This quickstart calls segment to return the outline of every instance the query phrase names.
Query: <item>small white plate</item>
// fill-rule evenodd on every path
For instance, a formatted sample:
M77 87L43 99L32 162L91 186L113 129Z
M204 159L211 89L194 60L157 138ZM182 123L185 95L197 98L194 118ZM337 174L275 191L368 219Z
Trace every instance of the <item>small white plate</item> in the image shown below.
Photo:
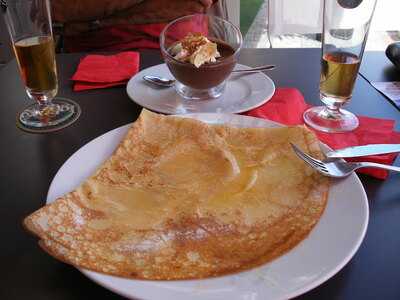
M267 299L271 300L292 298L308 291L326 281L340 270L352 257L359 247L365 235L369 217L367 197L360 181L354 173L347 178L340 180L333 180L329 194L327 206L320 220L306 239L289 252L271 262L250 270L231 275L201 280L169 281L151 281L135 280L116 277L85 270L80 270L89 278L116 293L132 299L165 300L184 300L188 299L197 300L243 300L247 299L256 300ZM72 190L95 171L99 165L111 155L131 125L129 124L113 130L93 140L81 148L70 157L59 170L52 182L48 192L47 203L52 202L58 197ZM199 119L208 123L228 124L239 127L275 127L280 125L270 121L246 116L226 114L194 114L183 116Z
M176 93L174 87L166 88L159 88L151 85L143 80L143 76L148 75L157 75L166 78L174 79L166 64L160 64L143 70L131 78L127 85L127 92L129 97L138 104L153 111L169 114L204 113L208 112L217 113L239 113L247 111L266 103L273 95L275 91L275 86L272 80L268 76L261 72L250 74L232 74L229 78L224 92L222 96L216 99L208 100L188 100L181 97ZM248 66L237 64L235 69L248 69Z

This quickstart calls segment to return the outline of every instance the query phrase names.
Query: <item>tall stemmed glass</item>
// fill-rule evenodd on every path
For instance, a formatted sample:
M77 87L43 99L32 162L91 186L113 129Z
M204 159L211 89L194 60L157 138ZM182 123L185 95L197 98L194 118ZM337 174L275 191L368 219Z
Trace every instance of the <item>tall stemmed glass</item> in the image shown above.
M58 90L57 73L50 12L50 5L48 0L14 0L10 1L2 1L1 5L2 13L6 22L21 75L29 98L36 102L30 105L21 112L17 118L17 123L24 129L31 131L53 131L64 127L76 120L80 112L79 106L74 102L68 99L53 99L56 95Z
M364 50L373 13L375 9L376 0L324 0L324 11L320 86L320 99L326 106L315 107L311 108L305 112L303 116L306 123L310 126L318 130L326 132L344 132L353 130L358 127L359 122L356 116L347 110L342 109L342 106L350 101Z

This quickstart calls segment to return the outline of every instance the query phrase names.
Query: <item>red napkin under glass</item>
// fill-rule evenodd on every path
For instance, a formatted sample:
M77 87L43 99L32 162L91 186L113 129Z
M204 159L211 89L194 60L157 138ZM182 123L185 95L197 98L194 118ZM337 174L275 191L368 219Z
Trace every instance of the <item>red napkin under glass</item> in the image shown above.
M139 67L140 57L138 52L130 51L123 52L113 55L87 55L81 60L75 73L71 79L75 82L73 91L78 91L123 85L134 75L139 71Z
M394 131L395 120L389 120L358 116L360 123L358 128L352 132L344 133L326 133L314 131L322 142L334 149L338 149L346 147L370 144L400 143L400 133ZM271 100L259 107L245 113L247 115L267 119L287 125L299 125L304 124L303 117L304 111L310 107L304 100L303 96L297 89L291 88L278 88ZM369 156L347 159L349 161L364 161L375 162L385 164L392 164L398 154L390 154ZM388 171L377 169L370 169L366 168L358 171L384 180L388 175Z

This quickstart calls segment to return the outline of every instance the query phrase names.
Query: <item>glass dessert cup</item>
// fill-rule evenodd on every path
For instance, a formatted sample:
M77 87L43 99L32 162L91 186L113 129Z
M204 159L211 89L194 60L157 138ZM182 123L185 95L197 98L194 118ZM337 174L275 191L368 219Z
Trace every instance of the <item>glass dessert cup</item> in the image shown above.
M211 16L202 14L196 14L179 18L169 23L164 29L160 37L160 47L164 60L170 71L176 80L175 88L178 94L182 97L189 100L205 100L219 98L223 93L226 85L226 81L236 64L238 55L242 45L242 36L240 30L230 22L215 16ZM221 56L214 62L206 62L197 67L192 63L188 61L182 61L174 57L171 49L190 34L201 34L212 42L217 44L217 49Z

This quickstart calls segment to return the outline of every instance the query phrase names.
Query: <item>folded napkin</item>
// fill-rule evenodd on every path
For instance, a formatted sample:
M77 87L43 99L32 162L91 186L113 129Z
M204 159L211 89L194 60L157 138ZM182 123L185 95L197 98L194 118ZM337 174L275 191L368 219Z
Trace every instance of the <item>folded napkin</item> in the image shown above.
M123 85L135 74L139 71L139 64L140 58L138 52L129 51L123 52L113 55L87 55L81 60L75 73L71 79L75 82L73 91L78 91Z
M400 143L400 133L394 131L395 121L362 116L358 116L360 123L359 127L354 131L346 133L326 133L315 131L319 139L333 149L338 149L353 146L371 144ZM302 116L305 110L310 107L304 100L303 96L297 89L289 88L278 88L271 100L263 105L245 113L247 115L267 119L288 125L299 125L304 124ZM378 155L347 159L349 161L366 161L387 164L392 164L398 154L386 154L384 155ZM364 168L358 171L381 179L385 179L389 173L385 170Z

